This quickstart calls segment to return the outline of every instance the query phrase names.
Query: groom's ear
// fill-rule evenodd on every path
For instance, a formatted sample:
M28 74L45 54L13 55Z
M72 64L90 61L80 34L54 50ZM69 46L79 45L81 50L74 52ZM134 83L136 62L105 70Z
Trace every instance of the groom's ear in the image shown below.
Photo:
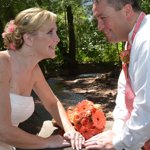
M123 8L123 10L128 21L130 21L135 13L132 6L130 5L132 4L126 4Z

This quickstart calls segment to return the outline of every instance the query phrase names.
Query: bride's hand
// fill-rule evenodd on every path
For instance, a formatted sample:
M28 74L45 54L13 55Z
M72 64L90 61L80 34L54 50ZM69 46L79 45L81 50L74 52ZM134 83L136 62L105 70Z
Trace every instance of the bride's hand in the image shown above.
M50 136L49 138L47 138L49 142L49 144L48 148L59 148L66 147L70 146L70 142L69 142L66 140L65 139L63 136L59 135L54 135Z
M85 140L85 138L78 132L74 130L71 130L67 132L64 134L64 136L66 140L70 140L72 148L75 149L80 150L78 149L82 149L82 145L84 144Z

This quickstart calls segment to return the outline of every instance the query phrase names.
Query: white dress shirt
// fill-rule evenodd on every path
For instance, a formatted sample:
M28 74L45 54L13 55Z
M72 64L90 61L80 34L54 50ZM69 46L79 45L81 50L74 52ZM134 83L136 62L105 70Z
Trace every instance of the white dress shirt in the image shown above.
M134 107L131 114L130 118L128 119L129 114L126 108L125 99L125 85L126 83L124 73L122 70L118 81L118 93L116 99L116 105L113 113L114 121L113 129L112 130L117 134L114 138L113 140L113 144L116 150L137 150L144 145L145 142L149 139L150 139L150 15L146 15L143 20L137 33L134 39L134 40L132 44L131 38L133 31L133 29L129 34L129 39L130 43L132 46L130 57L129 71L129 75L131 83L132 90L134 91L135 96L133 106Z

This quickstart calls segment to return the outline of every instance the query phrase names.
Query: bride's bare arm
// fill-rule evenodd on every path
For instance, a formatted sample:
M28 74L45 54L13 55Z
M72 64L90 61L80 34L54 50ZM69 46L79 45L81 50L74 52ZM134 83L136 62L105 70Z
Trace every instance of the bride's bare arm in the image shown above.
M11 109L9 93L10 85L11 73L10 62L7 56L2 53L0 53L0 142L3 142L10 145L21 148L30 149L38 149L47 148L58 147L67 146L68 144L69 143L64 143L64 139L60 136L54 136L47 138L42 138L28 133L12 125L11 118Z
M68 119L66 112L64 108L61 103L52 91L50 87L44 77L39 67L38 66L36 73L37 80L36 81L34 86L34 90L37 94L39 96L48 112L51 114L56 121L59 126L63 128L66 133L65 136L66 134L65 138L68 140L70 140L72 147L77 149L81 149L82 145L83 142L84 144L84 139L82 135L74 129L74 128Z

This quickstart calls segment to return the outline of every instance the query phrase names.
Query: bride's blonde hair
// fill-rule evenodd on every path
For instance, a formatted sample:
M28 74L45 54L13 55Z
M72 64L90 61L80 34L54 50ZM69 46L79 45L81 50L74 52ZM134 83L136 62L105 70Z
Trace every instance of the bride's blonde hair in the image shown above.
M4 31L2 35L4 40L4 44L5 48L10 49L17 49L21 48L24 42L23 38L23 34L28 33L33 34L48 21L50 20L51 22L56 21L56 14L53 13L47 10L40 8L31 8L24 10L19 13L15 18L16 19L12 20L6 24Z

